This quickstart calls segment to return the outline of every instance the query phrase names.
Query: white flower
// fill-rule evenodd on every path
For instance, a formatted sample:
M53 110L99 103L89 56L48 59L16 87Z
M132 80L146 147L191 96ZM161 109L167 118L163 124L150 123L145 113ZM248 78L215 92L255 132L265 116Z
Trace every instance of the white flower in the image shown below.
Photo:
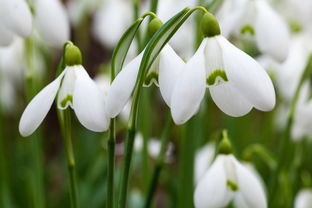
M217 15L220 19L220 23L223 34L227 37L234 32L241 32L241 29L247 26L252 28L255 36L255 40L259 49L262 53L267 54L273 57L277 60L281 62L286 58L288 54L289 40L289 32L288 27L286 23L282 18L269 4L266 0L254 0L250 1L242 0L229 0L224 3L223 7ZM235 31L238 27L239 31Z
M57 78L38 93L27 106L21 118L19 125L19 130L22 136L28 136L36 130L47 114L57 94L58 94L57 101L57 107L62 110L66 109L69 105L74 110L77 117L81 124L92 131L103 131L107 129L109 121L105 114L104 101L104 97L102 93L81 65L76 65L72 66L67 66L61 74Z
M200 149L196 152L195 159L194 176L196 184L197 184L208 169L211 165L213 161L215 154L215 144L213 143L209 143Z
M174 81L179 73L179 71L182 67L184 63L183 61L174 51L169 45L166 45L160 53L158 57L154 62L151 68L147 74L144 84L147 86L151 85L151 83L159 84L160 90L165 101L168 103L170 102L170 97ZM107 102L107 115L110 117L116 117L122 110L130 98L135 86L140 65L144 52L143 50L141 53L123 68L116 77L111 86L108 93Z
M306 189L308 188L304 189L300 190L300 191L296 196L295 200L295 204L294 208L308 208L312 207L312 189Z
M10 44L13 40L15 35L17 35L21 37L26 37L30 35L31 34L32 26L32 18L30 10L25 0L0 0L0 45L2 46L6 46Z
M109 0L104 3L102 8L95 14L94 19L93 29L93 33L98 40L105 46L112 48L116 45L123 33L131 23L133 17L131 12L132 10L132 6L130 1L122 0Z
M294 121L292 127L291 134L292 132L292 138L296 140L302 139L302 138L306 136L310 138L311 140L312 131L311 127L312 123L312 100L310 100L310 101L302 103L298 103L297 109L295 115Z
M194 55L186 64L182 70L182 74L178 78L172 92L170 105L172 116L176 124L182 124L192 117L198 110L205 93L206 87L208 87L212 98L218 107L226 114L236 117L245 115L254 107L259 110L268 111L274 107L275 103L275 91L271 80L265 71L254 59L233 45L221 35L205 38Z
M267 208L267 203L265 193L260 181L258 179L256 175L237 161L237 159L232 155L219 155L215 161L199 182L195 190L194 199L195 207L200 208L215 208L224 207L228 204L233 200L240 205L239 207Z
M69 21L64 5L58 0L38 0L35 4L35 20L37 28L43 40L47 42L50 45L57 48L62 48L63 44L70 38L70 28Z

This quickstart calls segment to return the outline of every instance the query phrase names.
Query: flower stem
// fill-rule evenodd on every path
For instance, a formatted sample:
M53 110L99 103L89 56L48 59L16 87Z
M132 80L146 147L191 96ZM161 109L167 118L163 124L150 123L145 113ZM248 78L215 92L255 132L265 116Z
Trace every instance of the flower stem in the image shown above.
M169 142L169 137L170 129L172 125L173 122L172 121L170 113L168 113L168 118L167 118L163 133L162 132L161 144L161 148L157 159L156 164L153 175L152 176L148 190L147 196L144 207L147 208L151 207L152 200L157 186L161 171L164 165L165 160L166 152Z
M113 117L110 122L110 132L108 142L108 174L107 193L107 208L113 208L114 206L114 177L115 159L115 143L116 139L115 138L115 120Z
M270 195L271 199L268 203L273 203L273 199L275 199L277 192L277 182L280 174L283 170L287 164L290 159L292 159L287 156L287 153L291 151L292 147L291 142L291 131L294 118L296 111L296 109L302 87L305 81L309 78L310 78L312 70L312 55L310 55L306 66L303 73L302 74L297 86L293 97L291 101L290 108L288 116L287 123L285 128L284 135L283 139L282 139L279 151L278 161L276 170L273 174L273 176L270 185Z
M118 207L120 208L124 208L126 207L127 197L128 187L128 183L130 168L133 150L133 146L136 132L134 127L133 126L128 128L127 136L126 141L125 148L126 146L125 155L125 156L122 169L121 183L120 192L119 203Z
M78 192L76 176L76 168L73 150L72 140L71 127L71 118L70 109L66 109L64 112L63 132L64 136L64 142L66 151L66 155L68 168L70 180L70 191L71 207L74 208L79 208L78 197Z

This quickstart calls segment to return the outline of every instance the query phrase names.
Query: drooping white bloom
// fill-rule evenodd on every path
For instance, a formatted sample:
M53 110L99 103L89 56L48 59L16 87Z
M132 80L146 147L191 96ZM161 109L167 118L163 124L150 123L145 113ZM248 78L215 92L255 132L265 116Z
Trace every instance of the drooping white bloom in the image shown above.
M57 48L61 48L65 42L69 40L70 30L69 19L66 12L64 5L58 0L40 0L35 2L35 19L36 27L42 37L42 39L50 45Z
M298 194L296 196L295 200L295 204L294 208L308 208L312 207L312 189L308 188L300 190Z
M271 80L263 68L251 57L233 45L221 35L205 38L194 55L185 65L176 83L172 92L170 105L173 118L176 124L182 124L192 117L197 111L204 96L206 87L208 87L212 98L218 107L225 113L235 117L242 116L248 113L253 107L259 110L268 111L274 107L275 103L275 91Z
M311 140L312 131L311 127L312 123L312 100L309 101L301 103L298 103L296 111L294 120L291 131L293 140L294 139L297 140L301 139L306 136L310 138Z
M61 74L57 78L38 93L27 106L21 118L19 125L19 130L22 136L28 136L36 130L43 120L51 107L56 96L57 96L57 106L60 110L64 110L69 106L73 109L80 123L87 128L93 131L103 131L107 129L109 121L105 114L105 107L104 96L95 83L89 76L83 66L79 65L72 66L67 66Z
M0 0L0 46L8 46L13 40L15 35L17 35L21 37L26 37L30 35L31 34L32 26L32 16L29 7L26 2L25 0Z
M94 15L93 33L95 36L102 44L111 48L115 47L115 46L122 35L129 25L130 25L133 18L132 13L131 14L132 8L131 1L121 0L108 0L104 2L104 3L101 9Z
M215 155L215 144L211 143L209 143L197 151L195 157L195 162L194 173L195 183L197 184L205 173L208 170L212 163Z
M245 167L241 164L237 160L233 155L219 155L216 159L212 165L201 179L196 187L194 197L195 207L200 208L215 208L224 207L228 204L233 200L238 201L240 207L267 208L267 202L264 190L261 183L251 170Z
M288 27L286 23L282 18L270 5L266 0L255 0L251 1L241 0L229 0L225 1L223 7L217 15L220 20L220 25L224 35L227 37L235 32L240 34L242 29L247 27L252 28L252 33L254 33L256 43L259 49L262 53L267 54L273 57L277 60L281 62L286 58L288 54L289 40L289 31Z
M170 97L174 81L179 73L179 71L184 63L183 61L174 51L168 44L163 49L147 74L144 84L145 86L149 86L152 83L158 84L164 100L168 103L170 102ZM144 51L141 52L141 53L123 68L116 77L112 84L108 93L107 102L107 115L110 117L116 117L122 110L130 98L132 93L134 89L137 78L142 57L143 57Z

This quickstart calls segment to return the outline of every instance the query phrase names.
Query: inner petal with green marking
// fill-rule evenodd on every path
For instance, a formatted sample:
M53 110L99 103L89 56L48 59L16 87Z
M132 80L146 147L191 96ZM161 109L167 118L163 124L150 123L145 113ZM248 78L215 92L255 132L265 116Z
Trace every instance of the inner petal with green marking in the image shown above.
M230 180L227 180L227 186L234 192L238 191L238 189L239 189L237 184Z
M60 103L61 107L64 108L65 108L69 105L73 103L73 96L71 95L67 95Z
M158 73L156 71L152 71L148 73L146 77L144 82L144 86L149 86L153 83L157 85L158 85Z
M225 71L221 69L217 69L215 70L209 74L206 80L207 85L210 86L222 84L223 82L227 82L228 80L227 76Z

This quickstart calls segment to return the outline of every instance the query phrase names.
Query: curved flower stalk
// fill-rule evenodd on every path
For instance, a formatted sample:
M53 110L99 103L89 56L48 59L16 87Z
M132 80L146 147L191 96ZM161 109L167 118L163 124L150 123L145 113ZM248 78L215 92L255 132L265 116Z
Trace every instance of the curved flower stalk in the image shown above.
M38 93L28 105L24 111L19 124L19 130L22 136L28 136L34 132L39 126L51 107L56 96L57 96L57 105L58 109L63 110L67 109L69 106L74 110L77 117L81 124L90 130L99 132L107 130L109 121L105 114L105 105L104 98L102 93L81 64L81 56L80 59L74 63L69 62L64 70L57 78ZM80 53L79 49L73 46L73 53Z
M235 1L237 0L231 0L229 1L224 1L224 4L221 9L217 16L220 20L221 29L224 33L225 37L229 37L230 34L237 32L244 33L244 31L248 31L254 38L259 49L262 53L267 54L273 57L277 60L281 62L287 58L289 49L289 31L288 27L286 23L283 19L270 5L266 0L255 0L251 1L243 0ZM237 27L240 31L235 31Z
M34 6L36 11L34 17L36 28L44 41L50 45L57 48L62 48L63 44L70 39L70 30L69 19L66 12L64 5L58 0L37 0Z
M220 144L220 153L211 166L200 180L195 190L194 197L195 207L200 208L211 208L226 207L234 199L236 207L244 207L267 208L267 202L263 186L257 175L238 161L231 153L231 148L226 137L225 137Z
M208 87L212 98L218 107L225 113L231 116L238 117L247 114L253 107L259 110L268 111L274 107L275 103L275 91L271 80L263 68L251 57L233 45L220 34L220 30L216 20L211 14L207 14L203 17L202 26L206 37L202 42L195 54L184 66L181 74L175 84L172 92L170 106L173 118L176 124L183 124L195 114L198 110L205 93L206 87Z
M109 0L105 1L101 9L97 11L94 17L93 32L96 38L105 46L112 48L116 45L119 39L128 26L131 24L132 18L132 12L131 14L132 8L131 1L119 0Z
M171 80L178 76L179 71L184 63L183 61L168 44L167 44L160 53L147 73L144 83L144 86L149 86L153 83L157 85L162 93L164 99L168 104L170 99L169 95L171 94L170 90L171 90L174 82ZM109 90L107 98L107 115L112 118L117 116L122 110L129 100L134 89L138 74L141 62L144 53L144 49L142 52L124 67L114 80ZM159 21L156 17L154 21ZM151 23L153 24L154 19Z
M311 188L308 188L300 190L295 199L295 203L294 208L308 208L312 206L312 192Z
M8 46L13 42L14 36L19 36L23 38L27 37L31 34L32 28L32 18L30 9L25 0L1 0L0 3L0 46Z

